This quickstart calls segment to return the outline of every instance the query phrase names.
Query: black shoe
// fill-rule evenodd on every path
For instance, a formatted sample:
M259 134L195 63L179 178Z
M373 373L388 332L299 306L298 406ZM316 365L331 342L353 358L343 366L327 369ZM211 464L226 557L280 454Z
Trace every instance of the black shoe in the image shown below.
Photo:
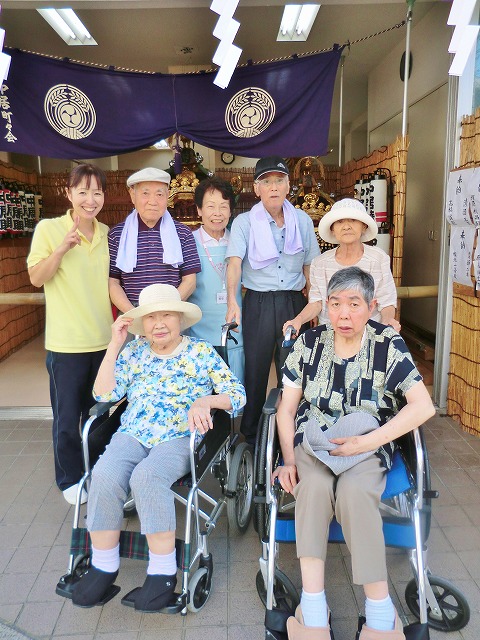
M165 608L171 602L175 589L177 581L176 575L148 575L142 587L137 593L135 599L135 610L147 612L157 612Z
M83 575L72 591L72 601L74 605L87 608L100 604L108 593L111 586L113 585L118 574L118 571L112 573L103 571L91 565Z

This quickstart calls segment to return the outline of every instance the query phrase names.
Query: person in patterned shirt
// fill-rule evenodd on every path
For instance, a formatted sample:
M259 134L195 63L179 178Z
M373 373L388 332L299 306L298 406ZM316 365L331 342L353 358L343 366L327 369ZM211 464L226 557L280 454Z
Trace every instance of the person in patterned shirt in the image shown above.
M200 339L182 336L181 332L201 320L201 311L197 305L182 301L179 291L171 285L154 284L147 287L140 293L139 306L120 316L112 326L112 337L94 385L94 396L97 401L115 402L127 395L128 405L121 418L121 425L92 471L92 479L88 497L87 524L92 543L91 566L75 587L72 596L73 604L84 607L91 607L99 603L117 576L119 567L119 538L123 515L123 506L130 487L149 548L149 561L145 583L136 595L135 608L141 611L160 611L170 602L176 585L175 522L174 496L170 488L173 482L190 471L190 432L196 430L201 434L213 427L211 409L220 409L233 413L245 404L245 389L210 344ZM128 332L140 336L122 348Z
M364 585L366 622L360 633L360 640L390 639L405 640L402 625L388 592L385 549L379 505L386 481L385 470L389 468L395 439L417 427L434 414L434 408L427 390L402 338L392 327L368 320L375 306L373 277L356 266L338 270L328 282L327 303L330 325L320 325L299 336L283 368L283 394L277 417L279 438L284 462L274 473L285 490L296 498L295 519L297 554L300 560L303 589L299 609L287 622L289 640L330 640L330 633L324 583L324 570L330 521L334 514L342 527L344 536L352 557L353 583Z

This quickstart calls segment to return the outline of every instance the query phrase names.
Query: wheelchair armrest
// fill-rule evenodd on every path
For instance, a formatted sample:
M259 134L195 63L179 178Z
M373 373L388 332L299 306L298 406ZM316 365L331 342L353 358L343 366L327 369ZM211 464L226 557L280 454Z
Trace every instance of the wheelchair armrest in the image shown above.
M93 417L97 417L97 418L101 416L111 408L117 404L117 402L97 402L89 411L89 415Z
M282 388L275 388L270 391L263 407L262 411L264 415L272 415L276 413L278 408L279 403L281 398Z

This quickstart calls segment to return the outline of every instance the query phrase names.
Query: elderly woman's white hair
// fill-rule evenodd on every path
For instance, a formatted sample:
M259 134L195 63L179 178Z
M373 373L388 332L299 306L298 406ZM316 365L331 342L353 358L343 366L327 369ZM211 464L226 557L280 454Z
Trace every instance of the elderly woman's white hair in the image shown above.
M375 296L375 285L373 277L370 274L355 266L351 266L339 270L331 277L327 287L327 299L334 293L349 290L358 291L369 306Z

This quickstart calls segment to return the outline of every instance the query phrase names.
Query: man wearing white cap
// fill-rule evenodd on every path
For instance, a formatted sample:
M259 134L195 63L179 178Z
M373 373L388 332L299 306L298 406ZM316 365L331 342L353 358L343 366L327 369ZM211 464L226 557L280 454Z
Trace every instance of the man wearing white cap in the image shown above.
M127 186L134 209L124 222L111 229L108 235L110 256L109 289L110 297L114 305L123 313L138 305L139 294L147 285L159 283L173 285L179 290L182 300L186 300L194 290L196 285L196 273L202 271L193 235L188 227L173 219L167 208L168 192L171 177L166 171L150 167L136 172L127 179Z

